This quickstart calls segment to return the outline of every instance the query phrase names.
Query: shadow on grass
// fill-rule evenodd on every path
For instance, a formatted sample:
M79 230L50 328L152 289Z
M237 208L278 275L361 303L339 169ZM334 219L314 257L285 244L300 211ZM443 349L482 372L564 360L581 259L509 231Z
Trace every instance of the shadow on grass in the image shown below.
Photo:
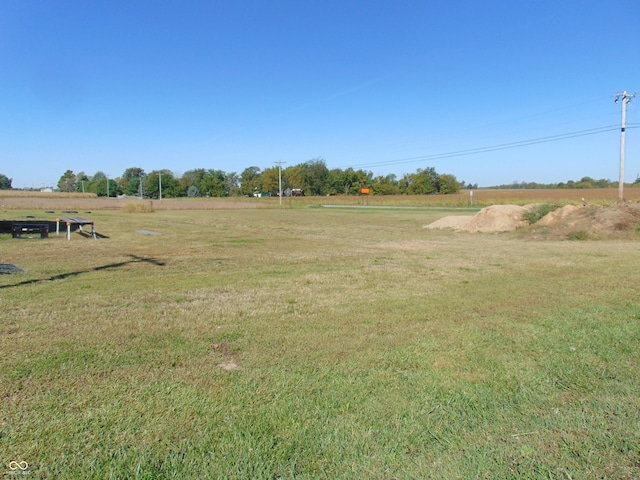
M41 279L28 280L12 284L4 285L0 286L1 289L33 284L49 281L62 280L71 277L83 274L105 270L120 268L126 265L134 263L149 263L156 266L163 266L166 264L154 258L141 257L129 254L130 260L100 266L90 269L64 273Z
M92 236L91 232L79 231L74 232L86 238L92 238ZM95 234L95 238L100 239L109 239L110 237L106 235L101 234L96 231Z

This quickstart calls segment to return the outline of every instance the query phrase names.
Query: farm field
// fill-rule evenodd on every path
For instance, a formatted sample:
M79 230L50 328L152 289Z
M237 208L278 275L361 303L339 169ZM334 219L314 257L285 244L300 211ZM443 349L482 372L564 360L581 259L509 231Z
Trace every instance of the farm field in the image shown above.
M16 239L0 234L0 263L18 265L26 272L0 276L0 473L15 478L9 466L25 462L31 478L272 478L508 478L639 478L640 472L640 303L637 292L640 251L637 234L620 239L576 241L532 240L515 233L474 234L422 228L442 216L467 213L461 210L323 208L302 203L283 208L160 209L154 201L154 213L132 213L94 207L90 216L103 238L95 240L74 233L70 242L53 234L47 239ZM32 211L6 205L1 218L45 215L34 204Z
M608 205L618 201L618 192L616 188L602 189L524 189L504 190L484 189L474 190L472 198L468 189L456 194L437 195L360 196L298 197L284 197L281 206L279 197L248 198L244 197L214 198L187 198L155 200L141 200L136 197L111 198L97 197L92 194L70 193L47 193L0 190L0 205L3 210L47 209L120 210L124 205L140 203L151 205L154 210L185 210L275 208L294 208L312 205L352 205L426 207L483 207L499 204L508 204L523 205L533 203L558 203L580 205L584 197L589 204ZM625 201L640 202L640 186L627 186L624 191Z

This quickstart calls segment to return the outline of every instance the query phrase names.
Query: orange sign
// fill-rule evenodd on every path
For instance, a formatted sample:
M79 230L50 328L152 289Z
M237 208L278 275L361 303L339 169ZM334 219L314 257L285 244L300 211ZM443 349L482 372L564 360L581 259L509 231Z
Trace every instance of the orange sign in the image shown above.
M361 194L370 194L370 188L361 188Z

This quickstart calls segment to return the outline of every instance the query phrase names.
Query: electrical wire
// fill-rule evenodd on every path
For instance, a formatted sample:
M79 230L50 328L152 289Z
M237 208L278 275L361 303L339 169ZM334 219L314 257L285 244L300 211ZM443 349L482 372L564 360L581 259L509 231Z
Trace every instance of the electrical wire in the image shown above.
M475 148L413 157L363 164L351 165L351 167L377 167L421 162L427 160L434 160L458 157L528 146L580 137L598 134L613 131L620 129L620 125L609 125L601 127L583 130L519 141ZM627 124L626 128L631 129L638 128L640 124L633 124Z

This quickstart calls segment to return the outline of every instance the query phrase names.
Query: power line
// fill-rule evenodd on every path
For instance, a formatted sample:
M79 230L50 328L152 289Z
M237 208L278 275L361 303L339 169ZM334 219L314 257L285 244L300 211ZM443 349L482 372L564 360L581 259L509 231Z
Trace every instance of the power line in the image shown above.
M551 142L586 136L598 134L620 129L619 125L609 125L606 126L583 130L525 140L494 145L428 155L413 157L363 164L351 165L351 167L375 167L414 163L429 160L433 160L465 156L477 154L522 147ZM626 129L638 128L639 124L628 124Z

